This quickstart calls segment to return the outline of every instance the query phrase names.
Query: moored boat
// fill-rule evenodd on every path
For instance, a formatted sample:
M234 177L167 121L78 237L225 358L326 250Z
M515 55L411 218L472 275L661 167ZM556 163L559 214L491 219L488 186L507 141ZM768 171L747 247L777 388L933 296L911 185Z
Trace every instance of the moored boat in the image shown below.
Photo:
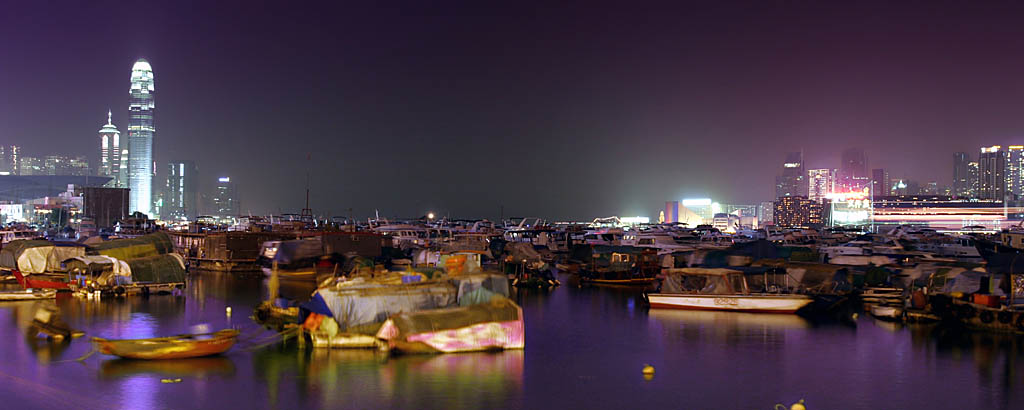
M719 268L680 268L666 270L661 292L646 294L651 308L663 308L728 311L758 313L794 313L812 302L812 297L803 294L783 293L768 293L752 291L743 272L738 270Z
M0 301L23 301L28 300L55 299L57 291L54 289L25 289L27 290L7 291L0 291Z
M95 337L91 340L100 353L131 359L155 360L160 359L178 359L209 356L224 353L235 344L239 331L234 329L224 329L211 334L191 334L165 337L142 339L107 339Z

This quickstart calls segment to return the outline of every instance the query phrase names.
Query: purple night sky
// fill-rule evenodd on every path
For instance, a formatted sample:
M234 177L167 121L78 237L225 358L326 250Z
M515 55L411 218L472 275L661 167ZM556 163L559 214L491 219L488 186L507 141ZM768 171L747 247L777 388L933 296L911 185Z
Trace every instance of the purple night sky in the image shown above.
M111 107L117 127L126 132L130 67L139 56L151 61L155 74L157 187L167 160L195 159L206 182L226 174L239 183L243 212L297 212L302 206L306 170L312 171L312 206L317 213L369 215L378 208L383 216L418 216L430 209L457 217L497 217L499 213L564 218L635 214L655 217L664 200L707 195L727 204L770 200L785 151L804 150L807 167L838 167L840 150L854 145L867 149L871 167L886 167L893 176L950 184L954 151L977 152L982 145L1024 143L1024 10L1014 4L942 3L827 5L815 3L670 3L665 7L588 3L571 6L517 2L504 6L479 3L342 4L222 2L144 4L138 2L23 2L1 6L0 21L0 145L22 145L24 155L85 154L98 161L98 131Z

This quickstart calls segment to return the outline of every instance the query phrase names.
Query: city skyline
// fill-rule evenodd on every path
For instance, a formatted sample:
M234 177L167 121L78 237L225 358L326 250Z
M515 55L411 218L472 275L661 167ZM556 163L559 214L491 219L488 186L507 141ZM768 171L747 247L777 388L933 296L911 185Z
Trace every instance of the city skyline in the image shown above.
M95 138L96 112L111 107L115 118L128 118L123 93L124 67L141 57L152 63L161 76L160 133L154 145L158 187L165 179L167 159L191 159L199 163L202 182L235 175L246 210L259 214L302 209L306 174L310 173L311 204L317 214L375 214L414 217L433 209L456 216L541 215L557 218L654 213L670 198L713 197L729 203L757 203L774 196L771 177L785 152L803 151L805 169L838 168L845 147L863 146L873 168L882 167L892 176L953 185L949 157L956 152L976 153L979 146L1024 144L1024 124L1014 109L1024 90L1011 85L1024 64L1024 48L1005 39L1020 30L1008 8L966 10L941 5L925 17L908 6L890 6L886 14L867 6L779 10L775 20L770 10L706 4L693 13L630 13L615 17L552 8L549 18L538 18L524 9L416 9L410 13L336 5L295 11L284 7L238 11L237 24L221 25L222 12L202 4L195 11L150 5L53 9L17 4L19 19L0 16L9 59L0 83L11 97L0 105L0 140L38 156L49 149L96 158ZM950 25L959 19L984 20L992 31L968 33ZM94 27L86 22L115 18L125 27ZM587 35L587 41L563 35L562 22ZM367 48L354 39L377 35L382 48ZM26 23L35 16L54 20L45 31ZM870 31L849 22L875 15ZM539 41L553 45L531 55L530 45ZM373 172L380 178L367 182L353 176ZM808 37L785 28L798 23ZM1000 61L980 68L967 61ZM524 161L537 161L532 167L508 168ZM599 167L601 160L630 165ZM734 34L725 40L715 36L724 29ZM339 22L325 20L327 15L345 15ZM35 38L31 47L18 39ZM65 78L58 86L47 79Z

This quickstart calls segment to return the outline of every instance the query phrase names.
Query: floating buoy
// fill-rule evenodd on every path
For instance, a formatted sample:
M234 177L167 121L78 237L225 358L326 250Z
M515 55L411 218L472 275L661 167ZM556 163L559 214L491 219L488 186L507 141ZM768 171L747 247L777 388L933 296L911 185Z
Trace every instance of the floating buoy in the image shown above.
M226 315L231 317L232 311L231 307L226 307Z
M648 381L653 380L655 371L654 367L646 363L642 369L643 380Z
M791 405L788 410L806 410L806 406L804 404L804 399L800 399L799 401ZM774 408L776 410L787 410L784 404L776 404Z
M179 383L183 380L181 378L177 378L173 379L165 378L166 379L161 379L161 383L167 384L172 383Z

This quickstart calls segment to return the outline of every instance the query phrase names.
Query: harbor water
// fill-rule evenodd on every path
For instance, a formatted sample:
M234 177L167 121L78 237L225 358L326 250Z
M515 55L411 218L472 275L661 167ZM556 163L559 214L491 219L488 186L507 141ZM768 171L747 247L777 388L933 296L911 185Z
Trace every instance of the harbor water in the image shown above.
M56 301L0 302L0 344L5 352L0 363L0 394L7 408L128 408L132 409L237 408L437 408L653 408L772 409L776 403L790 404L804 398L809 409L1024 409L1024 339L1013 336L953 331L937 326L900 326L861 315L854 326L835 323L811 323L797 316L686 311L647 310L641 292L565 285L550 291L519 291L513 295L524 311L526 327L525 351L439 355L387 356L372 350L312 350L291 342L263 344L274 333L260 328L248 316L266 293L266 281L259 277L243 278L211 273L192 276L182 294L95 300L60 295ZM95 353L79 363L74 360L92 351L89 337L138 338L191 333L201 324L212 330L233 326L243 333L237 346L223 356L175 361L127 361ZM34 312L47 304L56 304L65 322L87 335L58 345L27 333ZM282 295L297 298L310 295L313 286L282 284ZM646 363L656 369L652 378L640 374Z

